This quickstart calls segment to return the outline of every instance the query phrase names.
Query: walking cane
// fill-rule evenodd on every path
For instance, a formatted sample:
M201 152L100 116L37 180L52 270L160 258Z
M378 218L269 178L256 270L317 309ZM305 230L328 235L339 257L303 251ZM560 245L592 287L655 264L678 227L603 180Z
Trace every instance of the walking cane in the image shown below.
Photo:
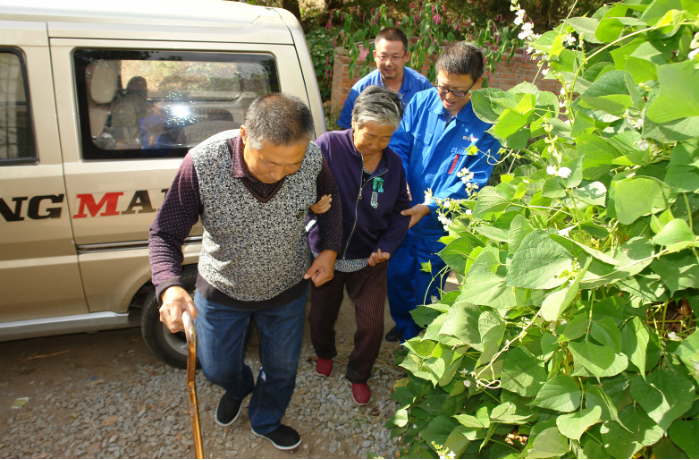
M187 390L189 403L190 415L193 431L193 437L195 448L195 454L197 459L203 459L204 457L198 408L195 377L196 373L197 345L197 336L194 322L189 313L185 311L182 316L187 343L188 350L187 365Z

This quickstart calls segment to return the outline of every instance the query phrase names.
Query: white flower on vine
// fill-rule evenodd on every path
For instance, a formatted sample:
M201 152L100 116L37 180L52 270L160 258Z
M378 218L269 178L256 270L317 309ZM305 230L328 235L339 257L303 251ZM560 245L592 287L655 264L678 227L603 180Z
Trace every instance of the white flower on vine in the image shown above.
M432 200L433 200L433 196L432 192L430 188L428 188L425 192L425 197L424 204L427 205L431 204Z
M466 388L470 388L471 386L471 382L467 380L464 380L464 385Z
M637 145L640 150L646 150L649 148L650 144L648 140L646 139L640 139L642 140L638 141Z
M465 212L466 215L470 215L472 214L472 210L471 209L467 209Z
M563 41L567 46L571 46L578 40L571 34L566 34L565 36L564 34Z
M688 59L690 60L694 59L695 55L696 57L698 53L699 55L699 47L688 54Z
M568 178L571 173L572 172L570 168L566 167L561 167L559 170L557 167L553 166L548 166L546 170L549 175L553 176L557 176L563 178Z
M438 214L438 219L442 224L445 231L449 231L448 230L449 225L452 223L452 220L446 217L446 216L442 214Z
M677 334L673 331L674 332L669 332L667 335L669 340L676 340L677 338Z
M524 40L534 36L534 34L533 29L534 25L531 21L526 23L522 24L522 29L518 36L519 39Z
M556 327L556 324L552 322L549 325L549 329L551 332L555 331Z
M526 53L531 55L531 54L535 52L535 50L532 46L528 46L526 50Z
M524 21L524 17L526 13L527 12L523 9L519 9L516 13L516 17L514 21L514 24L518 25L522 25Z
M548 74L550 70L550 68L546 67L548 68L546 68L542 70L542 75L544 75L544 76Z

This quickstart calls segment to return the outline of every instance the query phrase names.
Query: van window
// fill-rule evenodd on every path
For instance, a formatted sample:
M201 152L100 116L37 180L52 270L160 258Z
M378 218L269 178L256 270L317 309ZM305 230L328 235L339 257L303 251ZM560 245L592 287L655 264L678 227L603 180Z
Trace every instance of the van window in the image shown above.
M36 162L36 151L33 132L25 67L22 54L16 49L0 48L0 165L31 163Z
M87 160L183 157L191 147L220 132L238 128L243 122L250 103L259 95L279 91L276 65L272 55L262 54L78 49L74 53L74 58L83 158Z

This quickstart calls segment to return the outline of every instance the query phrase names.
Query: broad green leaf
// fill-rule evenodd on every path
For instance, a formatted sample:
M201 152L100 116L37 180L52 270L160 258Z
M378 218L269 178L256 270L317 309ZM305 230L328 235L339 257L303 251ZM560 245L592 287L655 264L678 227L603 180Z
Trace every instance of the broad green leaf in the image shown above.
M591 263L592 259L589 259L588 261L581 271L577 274L575 279L571 285L564 288L547 296L542 305L541 312L542 318L547 321L557 321L560 315L567 310L570 305L577 296L581 280L583 279Z
M504 91L494 88L485 88L471 91L471 98L473 102L473 107L475 112L479 119L491 124L496 123L500 115L507 108L501 101L508 99L514 101L514 95L505 93Z
M621 265L619 261L599 251L579 242L563 236L555 234L549 234L550 238L562 246L575 257L579 257L585 253L589 254L596 259L610 265L616 266Z
M666 432L674 421L692 407L695 394L694 386L692 382L679 374L665 368L661 368L648 375L645 381L640 376L633 379L631 383L631 393L633 397L652 419Z
M687 455L673 442L669 438L665 437L657 443L652 446L652 452L654 457L658 459L688 459Z
M538 414L525 409L527 408L523 405L519 406L511 402L505 402L495 407L491 412L490 417L491 423L500 423L520 425L532 420Z
M436 309L424 306L419 306L409 312L416 324L426 328L434 319L442 313Z
M615 422L605 422L602 427L602 436L603 446L608 453L614 458L630 458L643 447L653 445L663 437L663 429L656 424L639 406L629 405L620 413L620 418L623 423L630 431L625 430L621 425Z
M570 192L574 198L591 205L598 206L604 206L606 201L607 190L603 183L598 181L594 182L588 183Z
M534 230L533 228L524 215L519 214L512 220L508 236L508 247L510 253L515 253L526 236Z
M567 323L560 334L557 342L562 343L576 339L586 334L590 322L588 314L579 314Z
M445 442L444 447L453 452L456 458L459 458L469 445L471 441L467 436L473 434L475 430L461 426L457 426L449 436Z
M528 123L535 109L531 109L527 112L523 114L513 109L506 109L500 116L497 122L493 127L492 132L500 138L506 139L515 134Z
M646 356L649 339L648 331L646 326L638 317L634 317L632 320L625 324L621 331L621 341L622 351L639 370L642 376L645 378L646 368Z
M685 220L675 218L666 225L663 228L651 241L654 244L665 246L669 251L674 252L678 251L690 246L694 243L696 238L693 231L689 227Z
M560 415L556 420L556 423L561 433L562 434L570 439L579 440L583 433L591 426L599 422L602 411L598 405L594 407L569 414Z
M422 340L418 337L409 340L405 342L405 346L411 351L421 357L426 358L431 356L434 349L437 343L431 340Z
M676 355L688 360L699 362L699 330L698 330L684 340L677 348L674 352Z
M689 288L695 288L699 287L699 266L693 254L687 250L682 252L669 254L659 258L652 262L651 266L651 270L660 276L663 282L672 295L677 291Z
M484 305L499 309L507 308L516 306L516 300L512 288L505 285L505 277L495 272L493 267L497 268L499 264L497 253L494 248L488 247L481 251L477 259L470 268L467 274L467 278L462 287L462 293L460 297L475 305Z
M466 414L459 414L453 416L460 424L468 428L473 428L478 429L487 428L491 425L488 423L484 425L484 420L478 418L474 416Z
M620 222L626 225L630 225L640 217L665 210L671 204L670 199L670 190L667 185L653 178L640 176L622 180L615 183L615 208L616 214Z
M590 331L591 336L600 343L610 349L616 354L621 352L621 334L613 319L609 317L599 318L594 318L591 324Z
M584 156L583 165L583 177L587 180L596 180L611 170L614 159L621 155L608 141L601 137L593 134L582 134L576 138L576 148L579 156Z
M657 124L651 121L646 115L644 119L643 134L644 138L654 139L663 142L684 141L699 137L699 116L683 118L666 123Z
M582 393L571 376L560 375L550 380L545 383L534 399L531 404L544 408L560 412L571 412L577 409L580 405Z
M547 375L543 363L524 347L514 347L505 353L501 379L501 388L519 394L520 396L527 397L536 395L543 384L546 380Z
M657 123L666 123L686 117L699 116L699 92L686 90L690 88L694 88L699 80L699 70L695 68L693 61L682 62L658 66L657 70L660 87L660 92L658 96L648 108L646 113L649 119Z
M653 215L651 218L651 228L653 232L658 233L672 220L675 218L672 214L671 209L668 209L659 216Z
M580 103L581 107L599 110L618 116L622 116L626 110L632 105L631 96L620 94L613 94L613 95L593 97L583 97Z
M542 191L542 196L549 198L561 198L566 196L566 192L564 187L561 181L558 177L549 177L545 182Z
M699 433L699 420L698 419L683 421L679 420L673 423L669 430L670 438L681 448L682 448L689 458L699 458L699 436L696 434Z
M454 240L441 250L438 254L447 265L458 273L464 273L468 255L472 251L473 247L472 240L467 237L462 237Z
M505 197L493 187L488 186L484 188L479 192L476 206L473 212L473 217L486 220L491 216L495 214L498 214L505 210L509 204L509 200Z
M430 421L426 427L420 431L420 437L430 445L434 442L439 445L444 445L449 436L457 425L457 422L450 417L442 415L438 415Z
M615 352L607 347L593 344L582 338L580 338L569 342L569 348L576 362L578 362L598 378L602 376L605 370L609 369L614 364L615 358Z
M479 351L483 351L480 334L478 330L478 321L481 311L479 308L462 300L458 300L451 308L447 314L444 322L438 334L444 334L453 336L465 343L471 346Z
M559 457L569 451L569 444L567 438L563 436L555 425L555 421L551 420L549 424L542 430L538 433L531 444L531 448L526 458L552 458Z
M573 27L578 34L583 34L586 42L599 44L601 42L595 38L595 31L599 25L600 21L596 19L583 17L576 17L574 18L566 19L565 22Z
M562 247L550 239L546 231L534 231L525 237L513 258L506 279L506 285L511 286L535 289L548 289L556 287L566 281L566 277L558 276L565 270L570 271L572 267L572 259L570 254Z
M481 355L480 360L481 363L488 363L499 349L501 340L505 331L505 322L496 313L489 311L485 311L480 315L478 325L484 349Z
M611 398L600 386L594 385L588 385L585 402L585 407L589 409L600 406L601 412L600 420L613 421L623 426L618 414L617 408Z
M435 386L438 382L438 380L434 375L429 368L423 364L423 360L415 354L409 354L406 358L400 365L402 367L408 370L415 376L422 379L431 381Z
M406 409L398 409L390 420L395 426L402 427L406 426L408 422L409 418L408 413Z
M602 371L599 377L611 377L616 376L628 368L629 362L627 357L620 353L613 354L614 359L611 365ZM575 361L572 376L583 377L598 377L582 365L580 361Z

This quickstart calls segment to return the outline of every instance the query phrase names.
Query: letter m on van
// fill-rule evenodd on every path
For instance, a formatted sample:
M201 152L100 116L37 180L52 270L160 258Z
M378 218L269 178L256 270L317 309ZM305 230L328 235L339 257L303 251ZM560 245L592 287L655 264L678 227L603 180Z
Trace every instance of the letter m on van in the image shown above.
M116 209L119 197L123 195L123 192L110 192L105 194L97 204L94 197L92 194L78 194L76 198L79 200L78 211L72 218L83 218L88 217L85 211L87 211L91 217L95 217L99 213L100 216L115 216L120 214ZM104 212L100 213L101 209L105 208Z

